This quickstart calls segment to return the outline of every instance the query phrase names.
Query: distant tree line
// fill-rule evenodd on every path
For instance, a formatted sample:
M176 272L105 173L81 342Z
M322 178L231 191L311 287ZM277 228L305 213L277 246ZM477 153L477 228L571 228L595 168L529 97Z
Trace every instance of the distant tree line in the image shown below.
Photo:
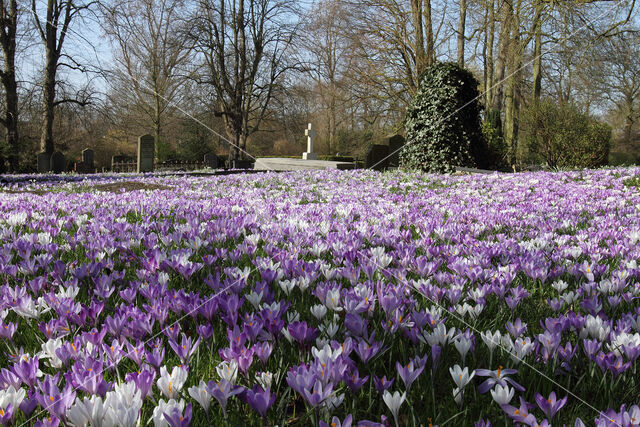
M317 149L323 154L341 154L363 158L368 146L394 133L403 133L407 110L419 87L422 73L438 61L454 62L471 71L478 81L484 133L495 164L511 169L539 162L563 168L578 160L562 154L576 127L597 139L606 133L605 123L613 130L608 157L593 147L593 139L581 139L586 158L597 157L599 162L630 163L640 161L640 28L634 1L456 0L316 0L309 6L293 0L0 0L0 45L2 49L0 123L4 137L0 145L0 166L9 171L34 171L38 152L61 151L74 159L84 147L95 148L97 165L108 167L112 155L134 154L136 137L147 132L155 136L158 160L198 160L212 150L239 158L264 155L299 155L304 149L304 128L312 121L318 131ZM558 117L551 125L544 120Z

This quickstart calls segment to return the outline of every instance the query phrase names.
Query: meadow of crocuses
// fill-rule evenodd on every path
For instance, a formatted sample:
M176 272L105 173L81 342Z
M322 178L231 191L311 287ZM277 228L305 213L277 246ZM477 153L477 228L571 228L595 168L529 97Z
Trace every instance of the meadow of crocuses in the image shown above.
M637 185L640 168L578 172L449 176L364 171L243 174L216 177L103 175L92 178L67 177L4 183L0 199L0 425L132 426L285 425L371 426L376 425L598 425L627 426L640 424L640 266L640 192Z

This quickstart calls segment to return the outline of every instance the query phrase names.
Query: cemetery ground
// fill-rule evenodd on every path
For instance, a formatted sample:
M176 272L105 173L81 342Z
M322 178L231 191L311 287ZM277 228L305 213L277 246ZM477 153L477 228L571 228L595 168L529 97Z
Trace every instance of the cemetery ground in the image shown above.
M0 346L0 424L5 425L251 425L469 425L491 421L495 426L516 422L527 425L637 425L639 421L640 279L640 168L587 171L453 176L358 170L333 170L229 175L209 177L160 175L97 175L4 183L0 197Z

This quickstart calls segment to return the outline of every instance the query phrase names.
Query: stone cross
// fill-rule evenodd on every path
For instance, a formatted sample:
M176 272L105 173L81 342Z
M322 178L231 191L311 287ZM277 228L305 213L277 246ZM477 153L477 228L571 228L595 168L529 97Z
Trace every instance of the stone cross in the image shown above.
M317 160L317 154L313 150L313 141L317 133L313 128L311 123L309 122L308 127L305 131L305 135L307 136L307 151L303 154L302 158L306 160Z

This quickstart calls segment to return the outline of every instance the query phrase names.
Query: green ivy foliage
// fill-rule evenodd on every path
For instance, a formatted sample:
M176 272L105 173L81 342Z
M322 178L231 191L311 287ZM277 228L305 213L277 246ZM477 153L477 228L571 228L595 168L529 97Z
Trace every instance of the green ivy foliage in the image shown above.
M407 142L400 154L401 167L406 169L445 173L454 171L456 166L478 167L483 168L487 166L487 145L482 132L480 115L482 107L478 100L479 94L478 89L479 83L471 73L454 63L437 63L426 70L421 77L418 90L408 110L405 125Z

